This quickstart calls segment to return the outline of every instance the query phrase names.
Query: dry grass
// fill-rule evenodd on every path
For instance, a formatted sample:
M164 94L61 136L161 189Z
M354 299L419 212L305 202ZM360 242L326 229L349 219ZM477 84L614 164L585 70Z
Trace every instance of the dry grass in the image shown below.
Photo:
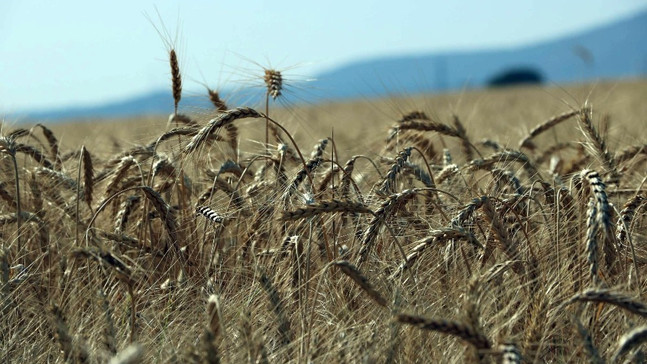
M645 192L647 82L634 81L556 88L531 87L470 92L460 94L332 104L267 111L266 104L226 108L216 91L207 90L214 109L182 114L180 69L171 59L174 101L172 116L106 122L42 125L29 129L2 126L0 150L0 362L224 362L424 362L479 363L640 361L645 355L647 266ZM265 75L272 98L281 97L276 76Z

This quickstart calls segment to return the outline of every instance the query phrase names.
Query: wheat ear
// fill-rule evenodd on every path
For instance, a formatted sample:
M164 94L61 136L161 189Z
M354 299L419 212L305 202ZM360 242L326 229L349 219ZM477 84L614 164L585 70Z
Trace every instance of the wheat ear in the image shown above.
M607 289L598 289L594 288L593 289L589 289L575 295L563 303L564 306L577 302L592 302L605 303L613 305L640 316L647 318L647 305L641 302L635 300L624 294Z
M513 343L505 343L500 345L499 346L499 351L502 355L501 364L521 364L522 360L522 356L520 351L517 346Z
M172 91L174 102L174 111L176 115L178 110L178 105L181 99L182 93L182 79L178 60L177 55L174 49L169 50L169 61L171 70L172 82Z
M636 195L626 202L623 207L620 213L617 223L617 238L620 243L626 243L628 239L630 232L631 225L636 212L643 206L647 203L647 199L642 195Z
M612 358L611 362L617 363L622 356L647 340L647 326L640 326L623 335L618 342L618 346Z
M345 212L352 213L365 213L372 214L372 211L365 205L361 203L350 201L331 200L319 202L313 205L309 205L305 207L290 211L283 211L280 220L296 220L303 219L325 213Z
M81 152L83 164L83 169L84 175L83 184L84 188L83 195L85 201L89 208L91 208L93 193L93 188L94 172L92 160L91 156L85 146L83 146Z
M472 233L466 231L461 228L445 228L447 229L434 230L429 233L429 236L414 242L414 247L407 256L405 261L399 266L397 270L392 276L394 276L411 267L428 247L441 242L449 240L465 240L481 248L484 248L476 239Z
M101 287L98 291L98 298L100 302L102 309L104 313L105 322L105 326L103 332L103 344L106 350L112 355L116 355L117 351L117 347L116 330L114 325L113 314L110 304L106 295Z
M389 170L385 178L380 187L376 192L381 195L390 195L396 192L395 185L397 176L400 172L404 166L406 162L411 155L412 147L407 147L402 150L395 159L395 161Z
M382 203L380 207L375 213L363 235L362 244L359 251L357 264L359 265L367 259L382 226L394 211L405 206L407 202L414 198L417 193L417 190L406 190L396 194L391 195L387 200Z
M354 281L371 299L378 304L383 307L388 307L388 303L384 297L371 285L367 277L363 275L359 269L347 261L340 261L332 262L337 267L346 275Z
M529 135L524 138L520 143L519 148L535 149L537 147L532 143L532 139L548 130L562 122L567 120L581 113L583 110L575 110L567 112L555 116L551 118L543 123L538 125L530 131Z
M208 122L191 140L188 145L183 149L184 153L190 153L198 149L208 138L212 133L220 128L232 123L238 119L249 118L257 118L262 117L262 114L248 107L240 107L224 112Z
M279 326L278 330L281 338L281 342L283 345L287 345L292 341L291 336L292 336L289 319L286 315L283 302L280 297L278 292L267 275L262 272L260 279L260 283L267 294L273 310L277 318Z
M221 215L210 208L205 206L198 206L196 209L196 213L197 213L205 217L211 221L215 223L220 223L224 222L225 218Z
M589 109L583 109L580 115L580 125L584 134L592 146L594 156L600 160L605 171L609 176L609 183L616 183L619 181L620 175L617 170L617 165L615 160L608 148L605 141L594 127L591 119L592 117L592 111Z
M402 117L396 122L401 123L405 123L411 121L417 120L421 120L430 121L431 120L424 111L418 111L416 110L402 115Z
M471 143L467 135L467 131L457 115L454 114L452 118L454 126L456 130L460 135L461 142L461 146L462 150L465 155L467 160L473 160L473 151Z
M50 147L50 151L55 164L55 169L60 169L62 161L59 152L59 146L58 141L51 129L48 128L42 124L36 124L35 127L40 127L44 135L47 140Z
M121 204L120 209L116 215L115 226L115 230L117 234L122 234L126 229L129 218L134 208L140 201L140 197L137 195L131 195Z
M396 315L396 321L417 327L424 330L436 331L457 337L472 345L479 350L487 350L491 348L490 340L482 334L478 333L470 326L464 323L442 319L432 319L419 316L403 314Z

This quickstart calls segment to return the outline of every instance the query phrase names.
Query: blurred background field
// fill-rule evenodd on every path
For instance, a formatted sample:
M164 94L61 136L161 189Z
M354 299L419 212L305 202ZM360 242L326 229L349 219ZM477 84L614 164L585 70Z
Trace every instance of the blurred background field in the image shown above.
M473 140L491 139L514 149L532 127L558 114L581 108L586 102L595 109L597 117L609 115L609 145L615 149L624 145L637 145L646 139L647 91L647 81L631 81L610 81L578 85L552 86L520 86L512 88L474 90L437 95L422 96L416 95L343 102L325 103L316 105L277 107L270 112L293 133L299 144L312 145L318 140L334 133L341 159L347 158L352 155L378 152L388 134L389 127L405 114L414 111L423 111L435 120L449 124L453 115L457 115L464 124ZM49 126L61 137L61 144L69 148L83 144L93 147L93 152L106 155L116 153L124 147L147 143L158 136L159 132L174 126L168 124L168 115L159 114L145 117L114 119L98 119L85 121L54 123ZM262 148L258 141L264 138L261 120L241 120L240 124L241 136L241 150L251 153L260 152ZM576 124L567 123L543 138L562 139L577 136L580 132ZM202 124L216 115L208 109L194 109L188 113Z

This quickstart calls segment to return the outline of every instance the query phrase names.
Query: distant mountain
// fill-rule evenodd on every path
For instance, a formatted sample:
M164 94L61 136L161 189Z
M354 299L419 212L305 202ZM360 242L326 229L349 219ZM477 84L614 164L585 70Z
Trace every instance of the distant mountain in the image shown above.
M383 96L391 93L410 94L425 92L437 92L487 86L489 80L507 70L519 68L536 70L546 82L553 83L583 82L603 79L643 77L647 74L647 11L623 20L564 38L516 48L468 52L455 52L410 56L397 56L373 59L353 63L318 75L315 82L309 83L306 92L297 99L309 102ZM28 113L28 118L41 119L63 119L89 117L121 117L155 113L169 113L173 103L170 91L164 90L139 97L94 107L83 107ZM182 108L209 107L206 98L182 99ZM253 105L262 98L258 95L246 98L244 103ZM223 94L234 94L225 90Z
M514 68L533 68L539 71L548 83L562 83L581 82L602 79L639 77L647 74L647 10L633 17L575 35L534 45L515 48L473 52L459 52L368 60L351 64L319 75L317 87L328 92L326 96L333 98L342 98L362 96L381 96L391 91L408 93L434 91L456 90L465 87L482 87L493 77L503 71Z

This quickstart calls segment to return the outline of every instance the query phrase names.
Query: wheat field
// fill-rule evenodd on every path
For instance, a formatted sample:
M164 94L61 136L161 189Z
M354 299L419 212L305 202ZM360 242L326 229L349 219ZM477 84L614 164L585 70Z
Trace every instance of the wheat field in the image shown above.
M1 125L0 236L0 362L79 363L220 363L521 363L644 362L647 336L647 254L645 229L647 140L647 82L621 81L562 87L521 87L429 96L396 96L386 99L277 108L283 86L280 71L268 70L258 76L267 83L266 104L230 106L210 89L213 110L182 110L182 76L171 52L173 114L129 120L72 122L64 124Z

